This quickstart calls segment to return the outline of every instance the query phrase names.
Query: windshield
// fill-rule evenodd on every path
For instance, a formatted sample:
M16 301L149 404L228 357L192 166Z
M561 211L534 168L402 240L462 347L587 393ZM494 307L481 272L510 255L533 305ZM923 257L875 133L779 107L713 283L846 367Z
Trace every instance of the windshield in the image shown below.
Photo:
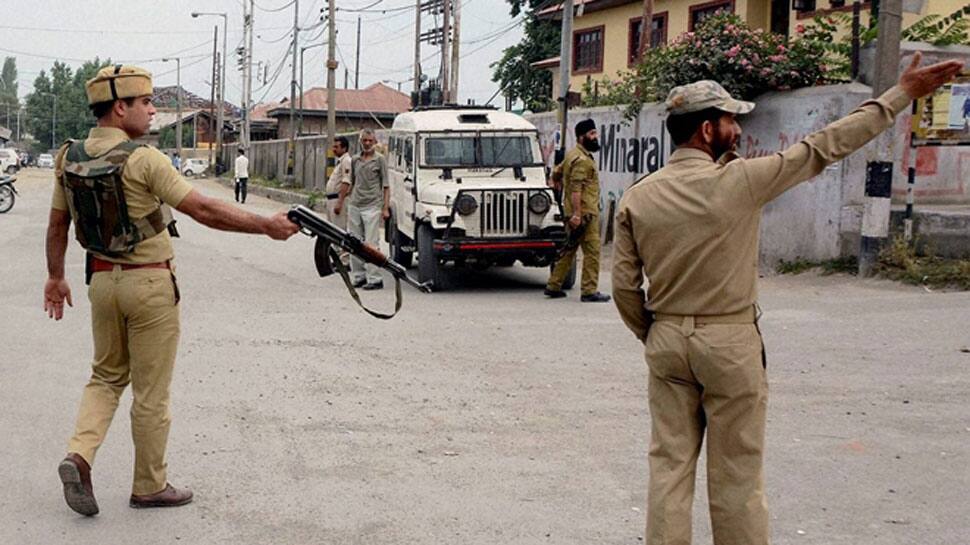
M429 166L460 167L464 166L482 168L520 166L535 164L532 151L532 144L528 136L474 136L452 137L433 137L425 139L425 164Z

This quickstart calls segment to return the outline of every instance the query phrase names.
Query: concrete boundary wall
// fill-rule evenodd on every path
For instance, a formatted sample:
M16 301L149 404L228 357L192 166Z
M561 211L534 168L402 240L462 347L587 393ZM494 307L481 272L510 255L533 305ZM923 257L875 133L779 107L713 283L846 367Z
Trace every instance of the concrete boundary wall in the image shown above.
M296 159L294 168L295 186L310 190L323 190L327 180L326 170L327 160L327 136L308 136L297 138L295 154ZM286 177L288 139L273 140L251 142L247 155L250 160L250 175L281 181ZM230 172L237 153L238 142L224 145L223 160ZM339 134L349 140L351 153L355 153L357 148L358 133ZM386 141L386 137L379 131L375 131L380 141Z

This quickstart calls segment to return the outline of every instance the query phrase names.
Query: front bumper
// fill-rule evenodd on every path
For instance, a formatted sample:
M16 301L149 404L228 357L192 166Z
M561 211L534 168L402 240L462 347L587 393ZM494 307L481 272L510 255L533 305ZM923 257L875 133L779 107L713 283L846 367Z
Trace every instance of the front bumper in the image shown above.
M458 238L434 239L433 246L435 253L439 258L448 259L468 257L507 257L519 259L536 259L543 260L554 257L565 242L565 238L553 237L534 239L500 239Z

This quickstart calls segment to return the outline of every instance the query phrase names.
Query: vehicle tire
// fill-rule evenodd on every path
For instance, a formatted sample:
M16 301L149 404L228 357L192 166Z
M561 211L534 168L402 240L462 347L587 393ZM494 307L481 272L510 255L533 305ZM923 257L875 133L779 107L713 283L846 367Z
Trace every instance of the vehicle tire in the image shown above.
M569 290L573 288L575 283L577 272L577 258L574 254L572 265L569 271L564 279L563 283L561 287L562 290ZM550 275L555 267L556 263L554 262L550 267Z
M5 213L10 210L13 206L15 201L15 194L11 188L3 185L0 189L0 213Z
M388 225L388 241L390 248L391 259L406 268L411 268L413 265L413 251L404 251L403 247L407 245L411 241L397 229L396 218L392 216L389 220Z
M418 227L417 234L418 266L418 277L420 282L431 282L433 291L441 291L446 289L446 276L442 266L438 260L433 248L434 232L430 225L422 224Z
M191 177L195 174L194 173L191 169L184 171L184 176L187 177Z
M10 175L12 175L16 173L18 169L17 168L17 167L13 165L9 165L6 169L6 173Z

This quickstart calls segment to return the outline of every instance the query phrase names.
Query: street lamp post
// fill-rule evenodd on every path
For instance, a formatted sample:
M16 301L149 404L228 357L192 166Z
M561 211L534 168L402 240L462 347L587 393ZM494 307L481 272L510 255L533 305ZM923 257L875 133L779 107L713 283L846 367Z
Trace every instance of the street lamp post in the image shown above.
M225 82L225 69L227 61L227 27L228 15L224 12L192 12L191 15L194 19L200 16L219 16L223 18L224 27L223 34L223 42L222 61L219 91L219 103L217 115L217 160L217 165L222 157L224 118ZM219 173L217 168L217 174Z
M176 121L176 152L180 162L183 160L182 145L182 97L180 79L180 57L175 57L173 58L161 58L162 62L168 62L174 60L177 66L176 70L177 74L176 105L177 120Z
M299 85L300 89L299 106L299 134L303 134L303 97L305 93L304 82L304 52L309 49L326 45L326 41L325 43L320 43L301 47L300 52L300 62L299 66L300 72L300 80Z
M57 94L50 92L40 92L40 94L45 95L49 95L53 97L53 106L51 126L51 148L52 150L56 148L56 124L57 102Z

